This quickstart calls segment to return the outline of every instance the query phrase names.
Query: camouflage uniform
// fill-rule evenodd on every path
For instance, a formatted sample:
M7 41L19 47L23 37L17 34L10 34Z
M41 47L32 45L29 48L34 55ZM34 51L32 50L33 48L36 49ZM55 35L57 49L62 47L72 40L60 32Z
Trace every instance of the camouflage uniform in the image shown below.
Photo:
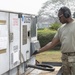
M62 67L63 75L75 75L75 56L69 56L65 54L62 54ZM73 57L74 57L74 58L73 59ZM71 60L71 58L72 58L72 59Z
M59 39L61 43L61 47L62 59L62 67L63 75L75 75L75 21L71 22L72 23L62 25L58 30L58 31L54 37L55 38ZM74 55L71 55L72 54Z

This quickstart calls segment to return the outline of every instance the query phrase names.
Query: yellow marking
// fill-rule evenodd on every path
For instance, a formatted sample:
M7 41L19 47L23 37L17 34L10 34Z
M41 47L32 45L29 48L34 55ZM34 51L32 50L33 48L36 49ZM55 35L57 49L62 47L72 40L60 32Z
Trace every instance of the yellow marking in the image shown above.
M0 20L0 25L5 25L6 24L6 20Z
M6 49L2 49L1 51L0 49L0 54L6 53Z

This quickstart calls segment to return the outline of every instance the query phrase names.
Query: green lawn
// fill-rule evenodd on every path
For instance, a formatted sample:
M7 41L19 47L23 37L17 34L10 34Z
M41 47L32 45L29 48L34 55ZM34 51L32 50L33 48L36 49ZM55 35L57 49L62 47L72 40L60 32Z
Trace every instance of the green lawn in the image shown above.
M47 51L39 54L37 55L36 56L36 60L40 62L61 62L61 53L58 49L58 51L50 50L52 51Z

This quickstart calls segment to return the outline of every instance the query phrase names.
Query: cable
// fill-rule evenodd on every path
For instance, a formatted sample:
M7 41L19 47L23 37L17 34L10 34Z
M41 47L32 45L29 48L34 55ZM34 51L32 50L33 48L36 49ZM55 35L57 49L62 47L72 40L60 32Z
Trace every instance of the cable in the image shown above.
M29 65L31 64L27 65L27 67L38 69L46 71L54 71L55 69L55 67L54 69L52 65L44 64L31 65Z

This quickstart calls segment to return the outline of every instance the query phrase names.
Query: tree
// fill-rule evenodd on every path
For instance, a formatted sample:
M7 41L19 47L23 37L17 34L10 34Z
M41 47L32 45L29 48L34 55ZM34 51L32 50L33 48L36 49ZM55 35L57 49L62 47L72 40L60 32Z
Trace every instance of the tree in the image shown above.
M65 6L69 7L73 12L75 10L75 6L74 2L75 2L74 0L70 1L72 0L48 0L48 1L44 3L41 9L38 13L39 16L44 15L52 16L56 17L58 16L56 16L58 11L61 6Z
M38 15L38 22L42 23L40 22L42 21L43 22L47 21L45 22L49 21L47 22L51 24L51 21L53 24L52 19L54 22L58 22L57 21L59 22L58 18L57 19L58 9L59 11L60 7L65 6L69 7L71 9L72 13L72 15L75 9L75 0L70 1L72 0L48 0L48 1L44 3L41 9L39 10ZM55 21L54 21L54 20L55 20Z

